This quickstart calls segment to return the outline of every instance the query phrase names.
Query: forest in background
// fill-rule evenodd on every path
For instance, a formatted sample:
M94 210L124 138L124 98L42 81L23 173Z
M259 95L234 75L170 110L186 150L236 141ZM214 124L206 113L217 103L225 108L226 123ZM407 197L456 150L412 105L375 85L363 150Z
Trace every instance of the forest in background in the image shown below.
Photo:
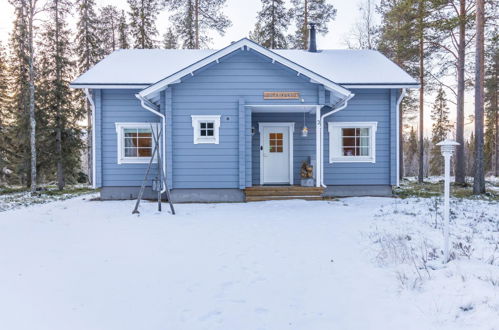
M55 182L61 191L66 184L90 181L81 165L91 167L91 111L83 93L69 88L69 82L116 49L137 48L210 48L213 33L224 34L232 21L223 11L226 0L128 0L128 10L121 10L112 5L98 6L94 0L8 0L15 9L9 41L6 45L0 45L0 184L29 186L34 192L39 184ZM418 80L422 88L410 91L401 106L401 148L402 176L418 176L421 182L425 176L442 174L442 158L436 143L450 136L459 142L454 163L454 172L457 184L466 184L465 176L474 176L475 193L485 192L483 177L487 173L499 176L499 112L498 108L499 80L499 45L498 2L490 0L363 0L360 4L360 17L354 24L348 43L349 48L379 50ZM328 35L328 23L340 15L334 7L334 1L320 0L261 0L261 9L256 14L257 20L254 29L247 35L253 40L271 49L285 48L306 49L308 44L308 23L316 23L320 34ZM168 11L172 25L165 31L157 31L156 20L160 11ZM464 118L465 96L474 89L475 116ZM467 138L464 133L465 124L474 124L473 133ZM425 111L431 111L432 123L424 122ZM76 28L71 28L68 21L71 16L77 19ZM424 136L426 125L431 126L431 136ZM455 124L448 119L451 112L456 114ZM427 101L429 94L437 95L431 103ZM380 23L375 23L374 15L380 15Z

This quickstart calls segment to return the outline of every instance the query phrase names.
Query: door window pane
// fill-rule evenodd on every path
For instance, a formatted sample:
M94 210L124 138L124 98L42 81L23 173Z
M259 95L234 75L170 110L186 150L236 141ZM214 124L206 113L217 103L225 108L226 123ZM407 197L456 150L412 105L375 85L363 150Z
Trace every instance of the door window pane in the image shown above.
M269 152L275 153L276 152L280 153L283 152L283 133L269 133Z

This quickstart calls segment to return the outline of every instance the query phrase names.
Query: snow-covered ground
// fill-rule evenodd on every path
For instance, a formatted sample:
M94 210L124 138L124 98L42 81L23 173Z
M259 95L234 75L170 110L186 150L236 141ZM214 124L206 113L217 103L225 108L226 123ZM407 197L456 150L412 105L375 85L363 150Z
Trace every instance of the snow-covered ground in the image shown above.
M454 260L444 267L441 263L441 224L435 199L354 198L320 202L284 201L238 204L176 204L177 216L157 212L155 203L143 202L140 216L132 215L133 201L107 202L91 201L91 194L72 199L0 212L0 329L77 330L252 329L342 329L499 329L499 207L497 202L474 200L454 201L452 235Z

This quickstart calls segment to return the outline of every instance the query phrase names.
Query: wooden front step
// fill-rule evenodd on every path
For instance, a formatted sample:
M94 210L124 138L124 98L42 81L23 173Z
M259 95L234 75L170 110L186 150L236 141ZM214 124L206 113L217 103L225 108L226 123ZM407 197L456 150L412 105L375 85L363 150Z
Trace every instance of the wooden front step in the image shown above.
M324 189L321 187L312 187L290 186L256 186L254 187L249 187L245 189L246 201L254 201L277 200L304 199L302 200L323 200L322 194L324 193Z

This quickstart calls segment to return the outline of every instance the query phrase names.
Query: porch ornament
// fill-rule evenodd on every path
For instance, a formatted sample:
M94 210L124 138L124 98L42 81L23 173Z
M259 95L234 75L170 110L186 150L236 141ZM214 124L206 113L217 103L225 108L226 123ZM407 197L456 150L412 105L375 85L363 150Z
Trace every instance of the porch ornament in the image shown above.
M312 187L314 186L313 171L313 166L306 161L303 161L301 167L300 171L301 179L301 186Z
M305 114L305 112L303 113L304 121L303 127L301 135L303 137L307 137L308 135L308 129L306 125Z

